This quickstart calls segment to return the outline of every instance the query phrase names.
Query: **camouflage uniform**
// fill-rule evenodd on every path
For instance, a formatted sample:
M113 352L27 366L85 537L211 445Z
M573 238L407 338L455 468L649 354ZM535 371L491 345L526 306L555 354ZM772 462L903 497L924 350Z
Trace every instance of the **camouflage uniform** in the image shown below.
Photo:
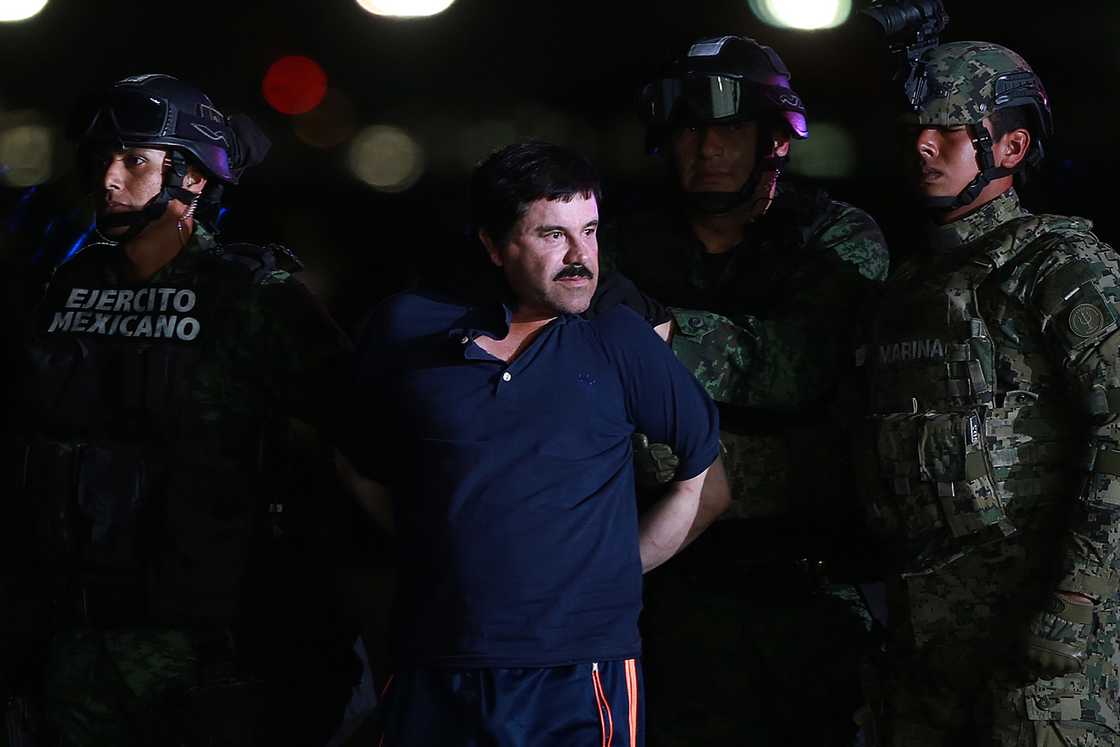
M1117 549L1120 536L1116 416L1120 411L1119 256L1095 236L1084 219L1026 213L1012 188L974 208L985 185L1012 172L996 165L985 119L1000 109L1019 107L1032 119L1028 164L1041 158L1039 142L1050 135L1049 100L1033 70L1013 51L987 42L954 42L928 50L920 62L927 95L903 119L913 127L963 128L971 137L979 174L957 196L926 198L931 209L971 208L962 217L932 229L926 250L892 276L863 356L870 373L871 443L876 479L869 493L872 524L888 541L893 569L889 582L891 641L878 680L882 742L893 745L1119 745L1117 654Z
M989 744L1012 746L1043 744L1120 745L1117 638L1120 608L1117 590L1120 494L1114 486L1120 471L1120 444L1113 421L1120 384L1119 335L1120 257L1092 234L1087 220L1025 213L1012 189L977 210L933 231L929 253L900 267L889 285L867 355L881 484L872 505L874 525L889 537L898 573L891 580L891 653L882 688L889 745ZM1088 646L1084 672L1046 679L1026 675L1024 635L1049 627L1072 646ZM1072 620L1051 604L1054 589L1083 593L1098 601L1088 620Z
M282 534L294 527L283 519L301 504L286 500L313 489L314 478L291 457L305 427L290 419L327 427L333 372L343 370L350 344L309 293L291 274L285 253L249 245L221 246L200 223L181 253L146 282L132 285L122 275L123 259L119 245L91 244L55 271L30 334L25 410L9 445L5 495L22 495L13 510L27 542L18 553L25 582L42 593L36 611L45 667L44 698L50 722L64 745L246 744L267 738L251 724L265 702L273 703L267 724L287 724L289 739L325 741L349 697L349 688L328 665L333 645L318 616L328 619L324 578L311 578L313 557L294 562L288 552L309 538ZM315 703L307 685L323 693L328 703ZM336 642L345 655L353 638L342 635ZM323 659L312 666L298 656Z
M852 587L836 587L837 594L823 593L817 564L837 535L833 522L858 515L847 469L820 431L828 428L848 355L844 350L854 319L888 269L888 253L878 227L865 212L831 199L819 189L783 183L770 210L748 229L745 242L726 255L707 255L683 215L670 211L638 215L604 227L599 240L605 261L627 273L642 291L670 305L679 330L673 340L674 351L693 370L720 407L725 459L735 501L730 520L718 523L664 571L651 573L643 623L649 687L651 738L660 744L737 743L749 734L753 744L844 743L858 699L858 654L871 622ZM706 682L702 689L693 684L699 672Z

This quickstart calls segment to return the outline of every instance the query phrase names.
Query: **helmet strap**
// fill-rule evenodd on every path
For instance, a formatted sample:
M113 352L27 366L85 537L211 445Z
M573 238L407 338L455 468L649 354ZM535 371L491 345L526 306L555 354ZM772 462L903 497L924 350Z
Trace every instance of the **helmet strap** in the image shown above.
M925 199L925 207L930 210L940 212L948 212L971 204L992 181L1014 173L1015 169L1011 169L995 166L990 133L982 123L973 123L966 126L971 138L975 152L979 171L977 175L963 190L953 197L929 197Z
M198 195L182 187L187 175L188 163L178 149L169 150L167 161L168 167L164 172L161 190L139 210L109 214L99 217L96 224L97 231L105 241L118 244L124 244L135 238L152 222L158 219L165 213L171 199L176 199L190 206L197 202ZM113 228L128 225L128 230L121 235L111 236L105 233L104 229Z
M761 217L769 207L774 186L788 160L788 156L779 156L775 154L770 131L760 127L759 136L756 148L754 168L743 185L738 190L731 192L685 192L685 198L689 206L699 212L714 215L718 215L727 213L749 203L752 211L757 203L765 202L763 209L756 215L752 215L752 220ZM761 196L755 197L759 187L766 175L770 175L765 193Z

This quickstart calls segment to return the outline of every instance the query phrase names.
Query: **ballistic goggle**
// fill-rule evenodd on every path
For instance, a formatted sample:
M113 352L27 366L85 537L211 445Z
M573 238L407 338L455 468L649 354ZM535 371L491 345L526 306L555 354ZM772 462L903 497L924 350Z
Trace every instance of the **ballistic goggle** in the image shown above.
M713 122L756 119L767 112L780 111L804 116L805 108L797 94L787 88L763 85L727 75L693 73L682 77L663 78L646 86L642 93L642 101L649 124L657 126L674 125L683 122Z
M196 139L200 133L216 144L229 145L224 131L226 126L225 119L217 109L201 103L197 104L197 117L181 111L165 99L140 91L115 90L106 97L92 117L89 128L91 132L103 127L110 127L119 135L157 138L164 137L177 137L185 139Z
M168 99L143 91L121 87L111 91L99 100L83 119L89 124L79 138L83 141L117 141L129 145L179 147L191 152L208 169L224 181L237 181L230 168L229 155L233 146L231 133L225 117L215 108L201 102L194 104L195 112L185 112Z
M684 77L664 78L647 85L641 94L647 120L653 125L668 125L684 118L706 121L716 121L747 116L752 113L744 110L744 87L737 78L718 75L691 75Z

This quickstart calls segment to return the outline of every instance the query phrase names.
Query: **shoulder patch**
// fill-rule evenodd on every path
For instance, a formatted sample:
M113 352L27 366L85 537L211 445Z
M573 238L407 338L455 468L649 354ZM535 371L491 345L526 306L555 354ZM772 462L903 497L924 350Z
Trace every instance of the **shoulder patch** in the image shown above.
M1084 338L1091 337L1102 329L1105 323L1105 315L1098 306L1090 303L1082 303L1071 310L1068 319L1069 328L1076 336Z

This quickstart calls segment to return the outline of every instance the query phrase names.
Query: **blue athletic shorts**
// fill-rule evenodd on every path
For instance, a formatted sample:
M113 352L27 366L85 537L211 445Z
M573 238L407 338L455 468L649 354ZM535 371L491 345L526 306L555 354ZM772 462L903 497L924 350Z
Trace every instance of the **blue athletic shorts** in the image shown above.
M382 730L379 747L644 747L644 715L642 674L639 660L630 659L538 669L415 669L397 673L387 684L381 704Z

